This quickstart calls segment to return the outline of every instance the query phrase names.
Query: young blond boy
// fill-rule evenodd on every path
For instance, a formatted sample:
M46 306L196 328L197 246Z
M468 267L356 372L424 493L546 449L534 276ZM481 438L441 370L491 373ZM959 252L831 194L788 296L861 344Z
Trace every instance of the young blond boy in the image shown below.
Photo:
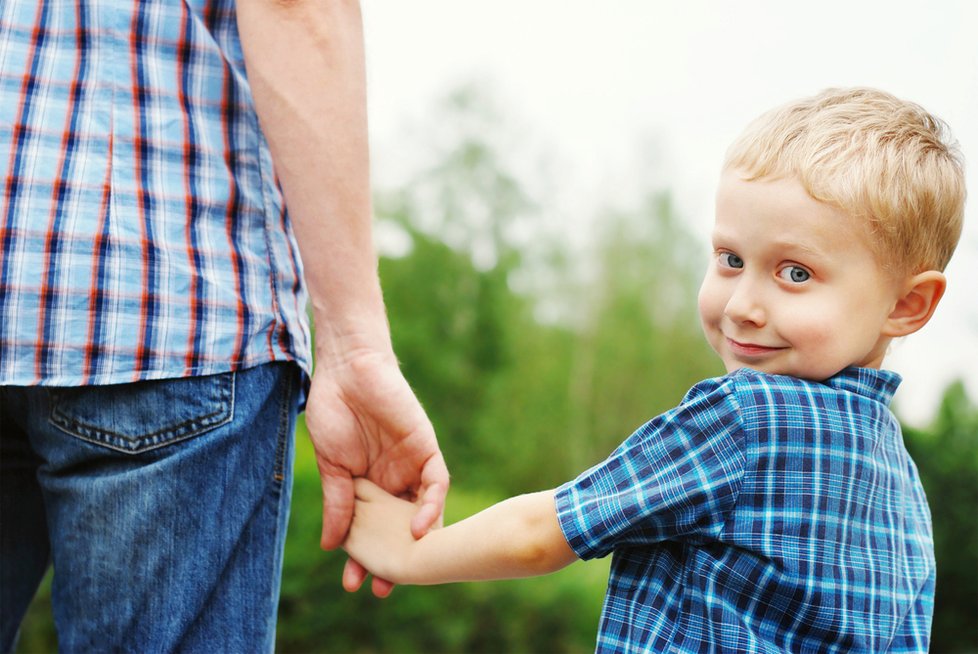
M717 195L712 259L699 295L699 312L708 341L722 359L729 374L694 385L680 405L643 425L603 462L558 489L511 498L461 522L414 540L409 525L417 507L358 479L355 518L344 548L377 577L405 585L520 577L553 572L577 560L614 554L597 643L598 651L927 651L932 614L935 572L929 508L914 465L904 448L899 424L887 407L901 377L881 368L889 342L924 327L945 290L944 269L959 238L965 195L962 163L942 124L915 105L871 89L829 90L761 116L729 150Z

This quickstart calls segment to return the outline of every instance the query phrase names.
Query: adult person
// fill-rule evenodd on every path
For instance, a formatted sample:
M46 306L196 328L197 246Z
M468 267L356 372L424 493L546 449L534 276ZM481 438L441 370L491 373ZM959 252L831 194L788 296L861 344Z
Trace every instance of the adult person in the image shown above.
M352 476L367 476L391 492L421 499L414 526L420 536L441 517L449 478L430 423L403 377L392 350L372 245L362 23L358 2L323 0L155 0L60 3L6 0L0 6L0 156L3 190L0 211L0 511L0 633L2 650L11 650L20 620L49 562L54 563L53 609L61 650L271 650L291 482L292 430L303 397L323 484L323 548L337 547L345 536L353 510ZM307 291L315 326L315 373L306 311ZM351 562L346 577L363 580L364 570ZM383 596L391 586L375 579L374 591Z

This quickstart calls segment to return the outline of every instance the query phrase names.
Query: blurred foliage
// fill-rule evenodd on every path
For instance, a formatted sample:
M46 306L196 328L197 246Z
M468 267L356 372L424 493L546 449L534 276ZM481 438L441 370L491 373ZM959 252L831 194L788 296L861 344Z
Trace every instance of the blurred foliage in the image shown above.
M608 569L607 561L575 565L547 578L478 584L460 584L432 587L396 587L391 597L379 601L365 588L353 595L342 592L340 585L344 557L341 552L322 553L318 548L320 529L320 487L311 448L300 424L297 442L297 462L292 515L287 543L281 595L277 649L282 652L553 652L592 652ZM504 498L498 495L465 491L455 487L449 496L446 520L452 523Z
M32 602L22 623L18 642L15 651L28 654L57 651L57 641L52 613L51 596L52 570L49 569L38 590Z
M978 652L978 409L968 398L963 384L957 381L946 390L932 426L925 430L903 427L908 450L916 463L927 494L933 517L937 568L937 587L931 649L935 652Z
M631 207L604 210L592 223L600 226L585 252L540 227L539 202L531 198L503 155L514 147L487 99L469 87L453 94L431 119L432 160L404 187L376 195L377 221L401 235L408 246L396 256L381 256L380 269L395 347L405 373L431 417L454 479L447 515L449 523L507 496L559 485L600 460L639 424L677 403L693 382L724 371L699 332L695 297L705 255L678 217L667 192L653 189ZM278 649L283 652L592 652L607 573L607 562L579 564L543 579L423 588L397 588L388 600L375 600L368 591L348 595L341 590L342 553L319 551L320 486L307 439L300 421L293 506L282 581ZM904 430L931 501L939 571L933 652L978 652L978 411L959 384L949 387L931 428ZM54 651L48 584L43 586L25 624L20 652ZM541 319L542 304L558 308L549 319ZM525 281L558 280L549 286Z
M665 196L656 196L638 216L615 216L612 230L602 244L600 273L590 287L569 299L578 325L542 324L534 318L532 300L511 290L510 277L521 257L500 243L493 248L503 255L485 271L476 268L470 256L416 229L407 219L416 211L404 197L380 206L378 215L398 223L411 237L412 253L399 259L382 258L380 266L395 347L404 370L431 417L454 475L466 484L512 493L556 485L603 458L631 431L650 417L675 404L694 381L722 371L699 333L693 301L699 268ZM650 222L655 238L643 237L635 225Z

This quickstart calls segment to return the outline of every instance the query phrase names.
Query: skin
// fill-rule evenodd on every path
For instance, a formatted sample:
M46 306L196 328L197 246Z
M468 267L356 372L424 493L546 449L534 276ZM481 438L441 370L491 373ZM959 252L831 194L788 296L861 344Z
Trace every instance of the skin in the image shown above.
M369 570L393 582L419 585L518 578L554 572L578 560L561 533L554 507L554 491L550 490L511 498L450 526L435 530L417 541L410 533L408 524L416 508L413 504L390 495L367 480L358 479L355 484L357 505L353 526L343 547ZM344 586L349 590L357 590L357 580L344 576Z
M305 416L316 454L323 490L323 528L321 544L325 550L339 546L346 536L354 510L354 476L370 479L389 492L419 501L408 527L418 537L440 522L450 480L431 423L402 375L392 348L372 240L363 33L359 2L337 0L241 0L236 4L239 29L250 83L260 123L268 141L301 254L316 327L316 362ZM363 580L367 572L352 561L345 572L349 578ZM390 593L391 585L375 578L374 591L379 595Z
M946 286L943 274L934 270L902 275L886 274L872 251L869 233L849 216L810 197L795 179L747 181L736 171L725 172L717 194L716 224L713 235L714 255L699 294L699 310L706 337L730 372L743 367L821 381L852 365L879 368L891 339L912 333L928 322ZM408 525L415 506L388 494L367 481L356 480L356 511L344 549L373 573L400 583L425 584L522 577L550 573L576 560L558 525L553 490L511 498L461 522L414 540ZM343 579L347 590L359 588L360 580L352 575Z
M706 338L725 364L728 373L741 367L821 381L849 366L879 368L891 339L909 332L900 318L909 307L904 303L908 290L923 282L927 292L937 292L933 305L944 289L943 276L935 271L906 279L884 271L872 249L868 228L839 210L811 198L796 179L745 181L737 171L728 171L722 176L717 195L713 247L714 253L699 294L699 311Z

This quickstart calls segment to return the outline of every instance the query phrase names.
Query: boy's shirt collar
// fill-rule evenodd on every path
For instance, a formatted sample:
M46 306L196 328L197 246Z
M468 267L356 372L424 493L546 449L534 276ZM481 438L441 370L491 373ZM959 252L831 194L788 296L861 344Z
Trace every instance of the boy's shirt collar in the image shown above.
M852 392L878 401L886 405L890 404L902 378L899 374L892 371L872 368L849 367L823 382L833 388Z
M898 387L902 380L902 376L892 371L880 369L857 367L850 367L844 369L835 375L821 382L812 382L826 385L837 390L855 393L889 406ZM742 368L730 374L761 375L767 374L748 368ZM779 375L768 375L774 377Z

